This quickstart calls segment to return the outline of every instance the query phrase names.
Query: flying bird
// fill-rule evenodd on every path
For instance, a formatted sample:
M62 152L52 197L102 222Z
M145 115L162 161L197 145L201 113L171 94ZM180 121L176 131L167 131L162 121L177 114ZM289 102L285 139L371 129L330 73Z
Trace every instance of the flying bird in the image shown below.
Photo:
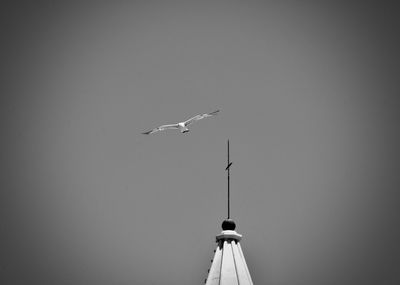
M185 133L189 132L188 126L196 121L200 120L204 118L209 117L216 115L219 111L220 110L216 110L216 111L209 113L204 114L195 116L185 121L173 124L163 125L148 131L141 133L148 135L156 132L165 130L170 129L178 129L182 132L180 133Z

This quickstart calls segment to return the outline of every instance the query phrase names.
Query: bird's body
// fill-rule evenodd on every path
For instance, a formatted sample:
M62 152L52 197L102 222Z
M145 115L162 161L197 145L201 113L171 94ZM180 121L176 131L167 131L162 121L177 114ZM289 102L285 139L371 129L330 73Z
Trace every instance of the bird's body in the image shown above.
M180 122L179 124L178 122L178 126L182 134L183 133L189 132L189 129L186 127L184 122Z
M161 126L153 129L149 131L144 132L141 134L151 134L156 132L165 130L170 129L178 129L182 132L180 133L185 133L189 132L188 126L194 122L204 118L209 117L216 115L219 111L220 110L216 110L216 111L209 113L204 114L195 116L185 121L174 124L164 125Z

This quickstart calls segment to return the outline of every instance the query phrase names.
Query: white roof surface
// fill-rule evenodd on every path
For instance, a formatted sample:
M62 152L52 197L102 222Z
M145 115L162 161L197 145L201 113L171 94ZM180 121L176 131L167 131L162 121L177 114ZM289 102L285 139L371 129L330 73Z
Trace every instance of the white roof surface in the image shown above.
M253 284L241 247L239 242L240 242L242 236L235 231L231 230L224 230L216 238L218 244L208 276L206 280L206 285L251 285Z

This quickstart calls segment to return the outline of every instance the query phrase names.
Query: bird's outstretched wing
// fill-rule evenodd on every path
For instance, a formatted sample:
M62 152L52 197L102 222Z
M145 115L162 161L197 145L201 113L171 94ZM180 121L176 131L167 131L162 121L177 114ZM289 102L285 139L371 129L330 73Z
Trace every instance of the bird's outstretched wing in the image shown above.
M168 129L178 129L179 127L179 125L177 124L171 124L167 125L163 125L159 127L153 129L142 133L143 134L147 134L145 135L151 134L156 132L161 131Z
M216 115L219 111L220 110L216 110L216 111L209 113L204 114L195 116L191 118L184 122L184 125L187 126L195 122L196 121L197 121L204 118L209 117Z

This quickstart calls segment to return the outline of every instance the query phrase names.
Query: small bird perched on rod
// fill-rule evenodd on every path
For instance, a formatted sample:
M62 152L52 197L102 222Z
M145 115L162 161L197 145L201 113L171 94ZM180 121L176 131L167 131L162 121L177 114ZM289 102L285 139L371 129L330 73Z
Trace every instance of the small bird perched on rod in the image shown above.
M188 126L196 121L200 120L204 118L209 117L216 115L219 111L220 110L216 110L216 111L210 113L206 113L201 115L197 115L185 121L173 124L163 125L148 131L141 133L148 135L156 132L165 130L170 129L178 129L182 132L180 133L185 133L189 132Z

